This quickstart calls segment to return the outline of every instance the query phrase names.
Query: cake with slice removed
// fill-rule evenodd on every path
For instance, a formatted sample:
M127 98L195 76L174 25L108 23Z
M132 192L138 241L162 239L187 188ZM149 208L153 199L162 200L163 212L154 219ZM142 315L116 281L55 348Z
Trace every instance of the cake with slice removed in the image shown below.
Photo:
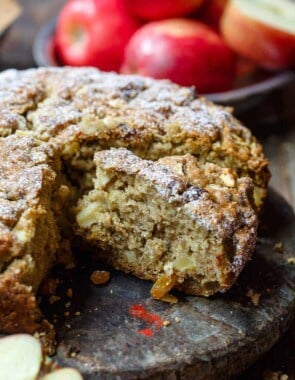
M41 68L22 71L10 70L0 73L0 205L0 333L33 332L41 328L41 317L36 300L40 284L59 257L59 248L65 238L72 239L75 233L80 235L83 241L105 249L99 256L117 268L155 282L152 293L155 298L162 298L165 292L174 286L188 293L208 295L225 290L232 285L254 249L258 213L263 204L269 179L268 162L260 145L250 131L234 118L230 109L216 105L198 96L193 88L185 88L169 82L135 76L101 72L93 68ZM75 231L67 230L76 211L78 224ZM99 173L95 179L95 165ZM74 215L67 213L73 207Z

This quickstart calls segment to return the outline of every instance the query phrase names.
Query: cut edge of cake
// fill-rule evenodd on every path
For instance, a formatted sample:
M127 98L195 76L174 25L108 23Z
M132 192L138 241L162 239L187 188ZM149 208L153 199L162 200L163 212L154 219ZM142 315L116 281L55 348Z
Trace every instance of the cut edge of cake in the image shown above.
M257 216L253 208L253 182L247 178L238 178L232 170L220 168L213 164L198 165L197 159L190 155L169 157L158 162L143 160L124 148L119 148L96 153L97 176L94 182L94 189L81 198L76 209L77 233L102 250L96 255L116 268L135 275L140 278L154 281L157 288L163 281L163 276L175 287L189 294L209 296L219 291L225 291L233 284L242 269L251 256L255 245L257 228ZM179 173L179 167L185 168L183 172Z
M60 193L65 191L59 173L60 167L59 150L51 144L45 144L34 139L15 136L0 139L0 276L0 308L1 330L7 333L24 332L34 333L35 331L46 332L44 339L47 343L48 352L52 351L54 328L43 318L38 305L37 292L40 285L56 262L61 238L56 205L62 206L63 201Z

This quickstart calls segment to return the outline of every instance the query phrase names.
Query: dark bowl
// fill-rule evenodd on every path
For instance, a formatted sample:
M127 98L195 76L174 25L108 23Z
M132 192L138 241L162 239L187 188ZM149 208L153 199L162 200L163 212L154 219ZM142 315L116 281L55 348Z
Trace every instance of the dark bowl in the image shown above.
M11 25L8 26L3 30L0 32L0 45L2 42L5 38L6 34L7 34L11 27Z
M257 106L265 97L273 91L281 88L295 80L295 73L291 71L287 71L275 73L268 73L263 71L259 71L247 79L244 84L229 91L218 93L204 94L205 97L219 104L235 107L235 113L238 114ZM42 27L37 34L33 44L33 56L35 61L38 66L48 67L53 66L62 66L57 57L55 51L53 40L56 24L56 18Z

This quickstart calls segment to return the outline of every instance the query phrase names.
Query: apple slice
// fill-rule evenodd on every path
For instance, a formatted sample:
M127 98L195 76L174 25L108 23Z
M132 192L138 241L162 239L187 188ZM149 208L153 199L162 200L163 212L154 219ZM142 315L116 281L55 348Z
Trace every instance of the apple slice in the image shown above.
M295 66L295 3L291 0L232 0L226 8L221 21L221 31L226 41L233 50L245 57L252 60L264 68L276 70L290 68Z
M80 373L76 370L72 368L64 368L55 371L44 376L41 380L83 380L83 379Z
M18 334L5 337L0 339L0 380L7 380L11 379L16 380L35 380L39 373L42 360L42 352L40 342L30 335L24 334Z

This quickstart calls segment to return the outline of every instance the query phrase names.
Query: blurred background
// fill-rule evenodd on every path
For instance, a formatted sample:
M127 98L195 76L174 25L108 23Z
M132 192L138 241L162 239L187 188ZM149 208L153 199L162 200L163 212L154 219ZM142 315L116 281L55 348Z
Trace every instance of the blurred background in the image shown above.
M244 122L263 143L266 154L270 160L270 167L272 175L270 184L295 208L295 101L294 60L295 50L294 46L295 34L293 29L293 43L288 50L282 42L279 52L285 53L286 59L272 61L267 57L247 57L247 47L243 50L232 37L231 30L236 32L248 25L237 28L234 23L230 29L220 27L220 19L223 12L228 12L225 26L231 23L232 14L225 9L230 1L221 0L196 0L193 9L185 9L186 0L171 2L176 6L171 15L171 5L165 10L158 6L170 1L158 0L155 8L136 7L140 0L122 0L128 8L128 15L123 15L123 30L119 20L107 15L118 11L118 4L116 0L115 11L109 9L112 1L100 0L106 4L105 17L99 21L104 29L82 29L89 23L95 11L91 7L92 0L73 0L88 6L88 11L79 8L77 12L63 7L68 3L64 0L0 0L0 71L11 68L24 69L41 65L83 64L88 65L95 65L103 69L137 73L157 77L167 77L181 84L188 85L195 85L214 100L223 104L235 106L236 115ZM290 380L295 380L295 325L290 330L271 351L246 373L241 376L239 380L259 379L272 380L287 380L281 375L286 374ZM162 53L157 50L160 45L166 45L164 57L160 62L154 63L154 51L158 58ZM290 14L282 23L295 28L295 14ZM112 35L112 28L116 24L121 32L119 40ZM182 18L182 23L162 23L177 16ZM85 18L81 25L76 19L75 12ZM272 5L280 7L281 0L271 0ZM175 38L182 38L182 44L175 43ZM101 38L93 38L93 32L100 34ZM210 10L209 3L219 6ZM170 62L169 68L162 62ZM160 23L159 29L153 22ZM291 62L285 61L291 55ZM199 69L193 71L193 66ZM191 75L186 75L192 69ZM71 51L71 42L74 46ZM183 66L183 72L179 69Z

